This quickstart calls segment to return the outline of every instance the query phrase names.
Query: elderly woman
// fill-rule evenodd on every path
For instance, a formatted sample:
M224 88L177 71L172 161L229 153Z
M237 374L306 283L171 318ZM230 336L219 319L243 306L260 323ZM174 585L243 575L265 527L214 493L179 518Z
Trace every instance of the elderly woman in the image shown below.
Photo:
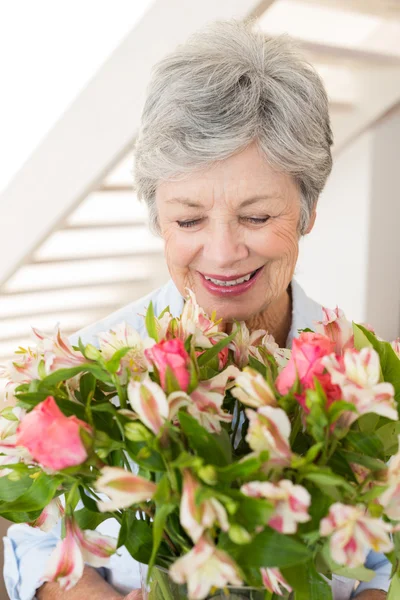
M310 232L315 222L317 202L331 169L331 134L326 93L316 72L298 56L287 38L267 38L248 24L221 21L201 31L156 66L148 91L135 152L135 179L138 195L148 203L152 227L163 237L171 280L162 288L79 333L85 342L96 343L96 334L125 320L143 333L142 315L151 299L158 313L168 305L174 315L180 315L187 286L195 292L198 302L206 312L216 311L227 331L233 320L244 320L251 330L262 328L268 330L282 347L289 346L300 328L313 327L314 321L322 319L321 307L308 298L293 278L301 236ZM130 591L139 587L138 568L125 549L111 559L110 568L97 571L87 568L81 581L70 592L62 593L57 584L39 584L49 554L57 541L57 533L46 534L20 525L11 526L6 543L5 577L10 597L15 600L45 599L120 598L140 598L140 592ZM386 557L370 552L366 564L377 572L372 582L360 585L355 593L359 600L385 599L390 572ZM351 596L354 582L346 580L334 594L342 600ZM118 524L110 519L98 528L101 532L118 535Z

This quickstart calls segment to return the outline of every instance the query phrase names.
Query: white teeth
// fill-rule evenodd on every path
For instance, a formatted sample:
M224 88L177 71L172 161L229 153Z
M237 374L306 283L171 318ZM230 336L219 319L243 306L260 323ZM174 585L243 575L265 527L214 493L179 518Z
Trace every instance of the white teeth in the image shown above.
M206 279L212 282L217 285L224 286L232 286L240 284L245 282L248 281L253 273L248 274L243 277L234 280L226 281L215 279L205 276L205 280Z

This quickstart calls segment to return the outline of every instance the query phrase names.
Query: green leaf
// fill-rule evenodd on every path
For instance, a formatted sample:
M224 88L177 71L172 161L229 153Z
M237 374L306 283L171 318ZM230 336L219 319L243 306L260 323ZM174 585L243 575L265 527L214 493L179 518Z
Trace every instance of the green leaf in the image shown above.
M238 478L246 478L260 469L262 462L259 457L250 457L231 464L225 467L221 467L217 468L218 480L224 483L230 483Z
M128 451L130 457L140 466L153 471L165 471L166 469L164 461L160 453L153 449L147 441L132 441L128 439L125 442L127 451Z
M42 509L53 499L58 488L63 479L63 476L47 475L41 472L26 491L13 501L3 502L0 505L0 513L12 511L27 511L29 512Z
M384 460L385 456L383 445L379 437L375 434L369 434L367 437L364 433L355 431L349 431L345 439L347 445L351 446L355 450L359 453L364 454L371 457L378 458Z
M381 460L373 458L373 457L357 453L345 450L339 450L338 455L343 457L348 463L354 463L359 464L373 471L382 470L386 469L386 464Z
M91 372L98 379L107 383L111 382L110 376L100 367L94 363L85 363L75 367L56 370L39 382L38 390L40 390L54 386L63 381L68 380L83 372Z
M391 421L381 427L375 432L382 444L386 455L391 454L395 454L398 449L398 437L400 433L400 421L395 422Z
M295 600L332 600L332 591L330 585L317 572L314 565L311 562L306 565L297 565L293 567L282 569L282 574L291 587L295 590Z
M353 486L349 483L342 477L333 473L323 472L313 472L304 474L304 478L316 484L322 489L324 486L341 487L352 493L354 490Z
M195 419L185 412L179 411L179 421L182 429L187 438L191 448L202 458L209 464L220 466L226 466L229 462L231 458L227 456L226 443L226 437L227 433L223 430L220 436L214 435L206 431Z
M374 432L379 421L380 420L380 416L374 413L369 413L362 415L358 418L357 423L360 430L364 433L372 433Z
M128 524L124 545L132 557L139 562L146 564L148 564L151 558L153 542L152 531L152 526L147 522L131 516L130 522Z
M105 365L106 369L112 374L116 374L120 367L120 365L121 359L132 349L129 347L123 347L115 352L111 358L111 359L106 362Z
M10 503L14 501L30 488L33 483L33 479L28 475L27 475L16 481L12 481L6 476L0 477L0 503Z
M159 341L154 311L153 303L151 301L146 312L145 322L146 328L149 336L157 342Z
M233 340L237 332L235 331L230 335L224 338L201 354L198 359L198 363L199 367L205 366L209 362L223 349Z
M361 325L357 325L353 324L353 329L355 333L355 341L358 344L370 345L376 350L379 356L383 378L384 381L392 384L395 391L395 398L398 403L400 402L400 360L394 351L390 343L385 341L379 341L374 334ZM361 339L360 331L364 335Z
M254 537L250 543L240 547L238 563L245 566L256 567L287 567L306 562L310 559L310 551L301 543L292 537L281 534L274 530L267 527L264 531Z
M88 529L93 530L97 528L101 523L109 519L114 517L114 515L107 513L94 512L84 507L84 508L74 512L74 516L76 519L79 526L82 530Z
M162 539L168 516L175 510L176 504L166 503L161 505L157 506L157 508L153 523L153 547L152 552L149 563L149 572L150 572L155 563L157 557L157 553L159 549Z
M398 571L392 578L390 586L388 593L387 600L398 600L400 597L400 577Z
M91 373L85 373L80 380L80 388L81 400L85 405L88 399L93 397L96 387L96 380L95 376Z
M234 515L235 521L244 527L247 531L254 531L256 527L263 526L269 521L274 511L273 505L265 499L242 496L239 506Z
M37 519L40 515L42 511L40 508L39 510L35 511L28 512L14 511L7 512L0 515L5 519L14 523L30 523Z

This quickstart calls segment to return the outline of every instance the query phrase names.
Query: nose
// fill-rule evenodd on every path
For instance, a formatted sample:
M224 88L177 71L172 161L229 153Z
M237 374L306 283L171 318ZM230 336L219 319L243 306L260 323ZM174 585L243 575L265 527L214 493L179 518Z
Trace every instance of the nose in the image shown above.
M248 248L239 232L237 227L228 222L218 222L208 231L206 240L203 249L203 254L208 263L220 269L226 269L234 266L239 262L245 260L249 254Z

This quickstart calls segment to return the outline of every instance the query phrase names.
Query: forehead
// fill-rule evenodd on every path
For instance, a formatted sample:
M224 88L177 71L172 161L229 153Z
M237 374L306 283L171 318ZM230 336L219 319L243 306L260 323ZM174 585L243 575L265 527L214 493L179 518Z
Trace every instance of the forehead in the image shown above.
M256 145L252 144L243 151L224 160L218 162L207 168L194 172L183 178L167 180L162 182L157 186L156 195L157 204L161 204L168 206L179 204L179 200L184 200L187 206L203 205L229 201L240 204L244 200L258 197L269 198L285 198L297 192L297 187L290 176L276 170L271 167Z

